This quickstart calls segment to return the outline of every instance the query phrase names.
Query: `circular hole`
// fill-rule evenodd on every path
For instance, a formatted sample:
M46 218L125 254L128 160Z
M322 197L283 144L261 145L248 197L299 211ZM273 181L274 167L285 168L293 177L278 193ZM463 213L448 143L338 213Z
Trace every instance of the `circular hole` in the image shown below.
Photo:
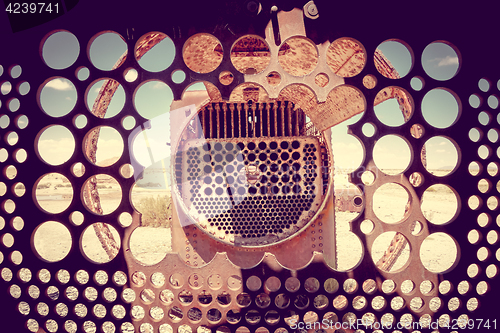
M27 155L26 150L22 149L17 149L14 154L14 158L17 163L24 163L27 159Z
M279 73L274 71L272 72L270 72L266 77L267 81L269 85L274 86L279 85L281 81L281 77Z
M152 72L159 72L168 68L172 63L175 57L175 46L173 42L166 34L158 32L151 32L142 36L137 42L135 46L135 57L141 67L146 70Z
M313 277L311 277L307 279L306 280L304 283L304 287L308 292L313 293L319 290L320 286L320 285L319 281L315 278Z
M90 72L88 68L86 67L79 67L76 71L76 76L80 81L84 81L88 79L90 75Z
M262 285L261 279L254 275L247 278L246 283L247 288L251 291L256 291L260 289ZM285 285L286 287L286 282Z
M355 293L358 289L358 284L356 280L351 278L344 280L343 288L346 293L350 294Z
M457 97L449 91L441 88L437 88L426 93L422 101L422 114L425 120L431 125L437 128L446 128L454 124L459 115L459 101Z
M63 164L69 160L75 151L75 140L70 130L63 126L59 125L54 125L44 129L38 136L36 143L36 147L38 155L44 162L54 166Z
M86 92L85 97L86 106L91 113L97 117L107 119L115 116L123 109L125 102L125 92L122 86L118 81L111 79L101 79L90 85Z
M418 91L422 90L424 86L424 82L423 78L416 76L417 77L413 77L410 81L410 86L411 86L413 90Z
M362 130L363 134L367 137L373 137L376 131L376 127L371 123L365 123L362 128Z
M499 102L498 98L496 96L492 95L488 97L487 102L489 107L493 109L494 109L498 108Z
M147 227L137 227L132 233L130 237L130 250L134 258L141 263L145 265L153 265L161 262L167 253L171 252L171 228ZM152 211L151 214L155 214Z
M22 73L22 69L20 65L15 65L10 68L10 76L14 79L18 78L21 74Z
M469 232L467 237L469 242L472 244L476 244L481 238L481 234L476 230L474 229Z
M132 116L127 116L122 119L122 127L127 130L129 130L133 129L136 125L136 121L134 117Z
M36 228L33 234L32 246L36 254L43 260L50 262L58 262L65 258L68 254L72 246L72 238L68 228L59 222L49 221L41 224Z
M409 167L412 156L411 150L407 142L401 137L394 135L386 135L379 139L375 144L373 151L373 158L376 165L383 172L390 175L394 175L402 173Z
M229 85L233 82L234 78L233 74L229 71L222 71L219 75L219 82L224 85Z
M400 41L390 40L382 43L377 47L374 58L377 70L384 76L391 79L396 79L404 77L409 73L413 65L413 61L412 52L407 45Z
M360 227L361 231L365 234L369 234L373 231L374 227L374 223L372 221L368 220L363 220L360 225Z
M25 81L19 84L18 83L17 89L20 95L24 96L25 95L29 93L30 89L30 84L27 82Z
M491 84L490 84L489 80L485 79L486 78L481 78L478 83L478 86L481 91L486 92L490 89Z
M57 214L62 212L68 208L73 198L73 188L67 177L57 173L51 173L43 176L36 182L35 198L36 202L40 208L49 213L53 214Z
M5 129L9 126L10 122L10 118L6 115L2 115L1 117L0 115L0 128Z
M82 224L84 220L84 216L81 212L77 211L75 211L70 214L70 222L77 226L81 225Z
M391 86L383 89L376 95L374 103L374 110L377 117L382 123L388 126L399 126L407 122L411 117L413 113L414 105L411 95L405 90L399 87Z
M426 141L421 153L421 159L424 155L425 157L422 162L427 170L433 175L442 177L448 175L454 171L458 165L458 150L455 143L449 139L441 136L435 136Z
M352 77L360 73L365 66L367 57L366 52L362 44L355 39L343 37L338 39L331 43L327 51L327 57L326 62L335 74L342 77ZM370 81L369 85L372 85Z
M97 263L105 263L109 262L116 257L120 250L121 244L120 236L114 227L106 223L97 222L86 228L82 234L80 242L80 248L86 258L92 262Z
M377 237L373 243L371 251L372 259L378 268L386 272L397 272L404 268L409 259L410 253L410 248L408 240L402 234L392 231L383 233ZM393 259L395 256L396 260Z
M284 42L281 46L278 53L278 61L283 69L289 74L296 76L303 76L312 72L315 68L318 62L318 52L313 42L304 37L292 37ZM301 58L300 62L296 61Z
M73 118L73 122L74 126L78 129L82 129L87 125L88 121L87 117L85 115L81 114L78 115Z
M100 70L109 71L117 68L125 61L127 54L127 44L124 38L117 33L113 32L105 32L94 37L90 44L89 53L89 58L93 65Z
M329 83L329 79L328 75L324 74L325 73L320 73L315 76L315 84L320 87L324 87Z
M434 224L439 225L445 224L451 221L457 214L459 206L459 202L456 194L449 186L441 184L435 184L426 189L422 195L421 204L421 209L424 216L428 221Z
M108 126L100 126L92 129L87 133L84 139L84 153L88 161L95 165L103 167L110 166L117 162L123 153L124 145L121 135L116 129Z
M12 98L7 102L7 106L10 111L12 112L16 112L20 107L20 101L16 98Z
M443 81L453 78L458 72L460 65L460 57L458 51L450 44L446 42L433 42L425 48L422 54L422 65L427 75L436 80Z
M42 41L42 58L46 65L54 69L64 69L69 67L75 63L79 55L80 47L78 40L73 34L67 31L59 31L52 33Z
M13 131L6 134L5 140L9 145L13 146L18 143L19 137L19 136L15 131L14 133Z
M152 80L141 85L136 91L134 98L134 105L138 113L143 117L147 119L151 119L167 113L170 111L170 105L173 99L173 95L172 91L168 85L160 81Z
M183 47L183 59L188 68L197 73L209 73L216 69L222 61L223 55L222 45L213 35L201 33L203 34L197 34L189 38L185 43Z
M333 305L336 310L342 311L347 307L348 303L348 301L346 297L342 295L339 295L335 297L333 301Z
M424 180L424 178L422 174L418 172L415 172L411 174L409 180L412 185L412 186L417 187L421 186L423 184Z
M497 142L499 138L499 134L497 129L490 129L487 134L488 140L493 143L495 143Z
M260 37L252 35L248 35L242 37L235 42L231 49L230 59L236 69L243 74L254 74L262 72L269 65L271 58L269 48L265 40Z
M471 210L475 210L477 209L481 206L482 202L482 201L478 196L474 195L469 198L468 203L469 208L473 209Z
M136 81L138 77L138 73L136 69L132 68L127 68L126 70L125 68L123 75L124 79L128 82L132 82Z
M379 187L375 192L373 196L373 210L376 216L382 221L386 223L397 223L403 220L406 214L410 201L409 195L406 189L401 185L394 183L388 183Z
M105 215L111 213L117 209L122 199L122 190L118 182L111 176L104 174L98 174L91 177L83 184L81 195L83 198L83 202L86 208L91 212L100 215Z
M478 149L478 156L482 159L488 159L492 154L493 153L490 147L486 145L481 145ZM499 155L500 157L500 150L497 150L497 155Z
M280 279L274 276L270 276L266 281L264 285L266 289L270 291L271 292L275 292L279 290L281 286L281 282Z
M362 175L361 174L361 179L363 183L364 184L368 186L373 184L375 180L375 175L373 172L369 171L364 171Z
M185 81L186 77L186 75L184 71L180 70L174 70L176 71L172 72L172 77L171 77L173 82L177 84L179 84Z
M43 111L50 116L58 118L67 115L75 107L77 99L77 94L76 89L72 82L62 77L50 79L43 84L39 94L39 104Z
M482 166L478 163L474 161L470 163L468 169L469 173L473 176L475 176L482 172Z
M415 285L413 281L411 280L406 280L401 283L401 291L405 294L410 294L414 289Z
M420 259L424 267L431 272L436 273L442 273L450 271L458 260L458 245L454 239L447 234L440 232L430 234L424 240L420 248Z
M363 84L365 88L370 89L374 89L377 84L377 80L375 76L371 74L367 74L363 79Z
M483 111L479 113L478 118L479 122L483 125L485 126L488 125L491 119L491 118L490 114L484 111Z
M328 278L324 283L324 288L326 292L331 293L335 293L339 288L339 284L337 280L333 278Z
M26 190L25 185L22 183L18 183L20 182L13 184L12 191L17 197L21 197L25 194Z
M469 105L473 107L474 108L479 108L481 106L482 102L482 98L480 97L476 94L473 94L469 96Z
M79 177L83 176L83 175L85 172L85 166L80 162L76 162L78 163L73 164L71 168L71 171L74 176Z

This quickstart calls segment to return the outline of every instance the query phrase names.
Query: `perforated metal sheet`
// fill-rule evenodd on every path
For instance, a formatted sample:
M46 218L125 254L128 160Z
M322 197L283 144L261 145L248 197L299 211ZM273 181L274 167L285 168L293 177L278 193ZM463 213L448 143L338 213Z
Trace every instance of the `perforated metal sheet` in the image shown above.
M140 84L150 79L159 79L170 86L177 100L192 81L205 80L214 83L225 98L245 76L233 68L228 56L233 42L249 31L265 36L267 22L271 19L271 3L263 0L263 16L243 15L239 22L235 7L170 5L157 11L143 6L123 8L121 2L108 5L83 1L68 14L35 29L0 37L6 50L0 57L2 90L1 101L2 128L1 253L1 287L4 292L1 314L3 325L12 331L123 332L155 330L196 330L202 323L222 331L289 331L290 317L304 322L312 318L345 321L353 317L383 322L411 321L425 323L440 319L441 326L418 330L443 332L460 330L458 319L473 320L472 331L483 332L478 322L495 325L497 292L495 284L498 278L498 216L496 207L498 171L497 141L492 133L498 130L496 99L500 72L494 62L486 61L477 46L486 45L495 55L494 11L477 3L466 9L419 5L409 12L370 3L365 11L343 16L338 13L352 13L352 4L341 5L333 11L317 0L321 20L305 20L305 32L315 44L328 43L340 35L352 36L363 44L368 60L372 58L379 43L388 38L399 38L409 45L416 60L408 76L393 81L380 74L371 59L359 74L344 81L362 91L367 106L362 118L349 129L363 143L365 154L361 168L351 175L351 182L365 189L364 211L350 223L366 251L360 263L346 274L329 268L322 256L311 252L321 244L333 241L330 234L319 241L320 221L299 236L313 260L302 270L288 270L279 265L284 260L248 260L256 265L250 269L231 268L241 273L241 289L231 289L239 280L221 279L219 290L207 278L224 267L218 258L203 268L203 288L183 283L193 296L192 304L188 294L181 294L176 274L187 280L200 271L184 264L185 256L176 262L170 253L164 260L172 264L144 267L131 256L128 243L131 232L139 226L139 219L128 199L135 180L122 176L121 167L131 161L128 150L110 167L96 166L86 158L82 148L85 135L95 126L104 125L115 128L125 140L131 131L121 125L124 116L133 116L138 125L146 121L134 108L132 96ZM381 231L398 231L406 237L412 251L411 262L400 272L387 272L377 269L367 252L371 241ZM177 52L172 65L165 72L154 73L141 69L132 54L138 38L153 31L163 31L173 39ZM223 43L223 62L213 73L200 73L190 70L182 60L181 51L185 41L196 32L213 33ZM441 232L453 237L460 250L452 269L441 274L429 273L413 266L426 234ZM124 108L118 117L102 119L90 114L85 105L85 92L95 79L113 78L122 84L126 95ZM377 91L396 84L410 92L416 105L413 115L407 123L397 127L386 126L375 114L373 105ZM120 69L105 72L95 68L85 52L94 35L112 28L125 38L129 54ZM104 222L116 229L122 244L117 257L105 264L91 263L81 251L79 242L85 230L95 222ZM383 176L372 161L374 144L387 133L405 137L412 152L411 164L399 175ZM92 213L81 199L81 191L87 178L97 174L104 174L119 180L122 194L116 210L103 216ZM429 42L446 39L459 50L460 70L451 80L443 81L430 78L418 60ZM54 123L68 128L77 142L73 154L62 165L48 165L39 158L34 146L41 131ZM409 212L400 224L386 224L374 212L370 195L385 183L400 183L412 198ZM48 67L39 55L40 44L53 29L67 29L77 37L80 45L78 57L68 68L57 70ZM72 242L66 256L57 262L45 262L32 248L32 236L38 226L49 221L59 222L69 231ZM72 187L72 197L64 211L51 214L39 208L32 196L40 177L52 171L66 176ZM62 117L52 117L42 111L39 101L39 88L52 77L65 77L74 84L77 98L76 106ZM455 123L444 129L431 126L422 114L422 100L430 90L443 87L452 91L459 101L459 114ZM426 140L435 136L452 138L459 153L458 165L448 176L440 177L429 172L419 156ZM453 189L457 199L456 213L448 224L434 224L421 217L421 201L425 191L434 184L443 184ZM139 78L135 83L124 80L123 69L129 67L138 70ZM235 78L229 86L219 82L218 73L229 69ZM373 185L366 185L360 177L365 170L372 170L377 177ZM173 82L171 74L179 68L187 74L187 80L179 84ZM373 234L364 234L360 225L368 218L376 225ZM124 227L118 222L122 213L134 215L132 227ZM201 246L193 238L192 228L183 255ZM424 226L422 234L412 235L411 229L416 215ZM378 129L372 137L365 136L361 127L369 121ZM160 296L163 289L174 289L173 296L173 301L161 303ZM74 73L83 65L89 69L89 79L79 80ZM425 32L408 26L409 16L428 27ZM415 171L424 177L419 187L407 181ZM421 90L413 89L410 82L413 77L422 77L424 84ZM423 127L422 137L412 137L411 127L417 123ZM368 74L376 78L375 90L362 83ZM88 119L85 127L76 126L74 119L81 113ZM209 302L208 293L214 294L221 290L220 301ZM80 162L86 169L83 177L72 167ZM170 285L154 286L160 277L162 273ZM480 78L488 79L489 89L479 89ZM478 107L468 102L472 93L478 96ZM16 64L22 67L19 77L10 72ZM30 92L21 94L20 86L29 82ZM220 18L229 23L227 30L216 24ZM81 212L84 223L78 225L74 212ZM278 8L291 9L295 3L278 4ZM406 278L414 283L413 291L404 284ZM314 87L314 78L307 77L308 84ZM241 320L229 309L241 312ZM478 137L468 134L473 127ZM240 290L249 294L237 298ZM352 22L367 22L361 26Z

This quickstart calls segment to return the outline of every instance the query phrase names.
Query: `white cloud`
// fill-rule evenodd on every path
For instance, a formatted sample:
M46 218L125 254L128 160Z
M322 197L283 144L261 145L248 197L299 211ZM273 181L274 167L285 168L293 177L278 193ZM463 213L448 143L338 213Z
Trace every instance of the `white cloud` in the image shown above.
M447 151L443 149L439 149L435 151L437 152L435 153L444 153Z
M161 82L156 82L152 87L152 89L162 89L166 87L165 83Z
M69 97L65 97L66 100L72 101L72 98L68 96Z
M444 57L446 58L439 58L435 59L440 61L438 63L437 66L439 67L444 66L457 65L459 64L459 60L458 57L454 56L455 57L449 56Z
M447 142L445 141L441 141L438 145L442 146L447 144Z
M66 91L72 90L74 89L73 87L68 80L62 79L54 79L47 83L45 87L50 88L57 90Z

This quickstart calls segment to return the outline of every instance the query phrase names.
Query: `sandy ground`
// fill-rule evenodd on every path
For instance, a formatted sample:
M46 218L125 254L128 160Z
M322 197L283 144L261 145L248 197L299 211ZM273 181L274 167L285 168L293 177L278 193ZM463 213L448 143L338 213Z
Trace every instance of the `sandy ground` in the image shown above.
M83 221L82 227L86 228L81 239L81 244L74 244L67 228L62 223L50 222L44 223L36 230L34 240L35 249L42 258L49 261L57 261L65 257L72 246L78 246L89 260L100 262L108 262L109 258L103 249L93 229ZM157 264L171 249L171 239L170 228L139 227L131 236L130 245L131 250L136 259L146 265ZM350 232L350 223L359 213L336 212L337 269L343 271L351 269L360 261L363 251L363 246L357 236ZM452 265L457 255L456 245L450 237L444 234L435 234L428 237L422 246L420 255L425 267L435 272L443 271ZM68 182L60 175L50 175L40 182L41 188L36 193L40 207L50 212L57 213L67 208L72 197L72 192ZM445 188L436 188L424 195L422 210L427 219L438 224L448 221L456 211L456 200L450 191ZM377 191L374 200L375 213L384 221L395 223L401 219L407 199L404 189L384 186ZM121 192L118 183L101 178L100 183L101 204L106 212L110 212L116 208L121 197ZM144 198L170 194L165 190L159 189L134 187L131 200L134 207ZM367 255L371 255L375 262L381 257L395 233L386 233L379 237ZM393 271L403 266L409 257L411 249L407 246L393 268ZM120 242L117 231L110 226L115 239ZM106 216L101 220L106 223Z

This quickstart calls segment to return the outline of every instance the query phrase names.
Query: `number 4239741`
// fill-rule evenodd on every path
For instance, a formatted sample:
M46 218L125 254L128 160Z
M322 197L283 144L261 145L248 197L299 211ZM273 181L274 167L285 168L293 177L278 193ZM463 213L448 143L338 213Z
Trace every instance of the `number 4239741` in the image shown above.
M13 14L36 14L59 13L59 3L46 3L42 2L20 3L13 2L8 4L6 8L6 12Z

